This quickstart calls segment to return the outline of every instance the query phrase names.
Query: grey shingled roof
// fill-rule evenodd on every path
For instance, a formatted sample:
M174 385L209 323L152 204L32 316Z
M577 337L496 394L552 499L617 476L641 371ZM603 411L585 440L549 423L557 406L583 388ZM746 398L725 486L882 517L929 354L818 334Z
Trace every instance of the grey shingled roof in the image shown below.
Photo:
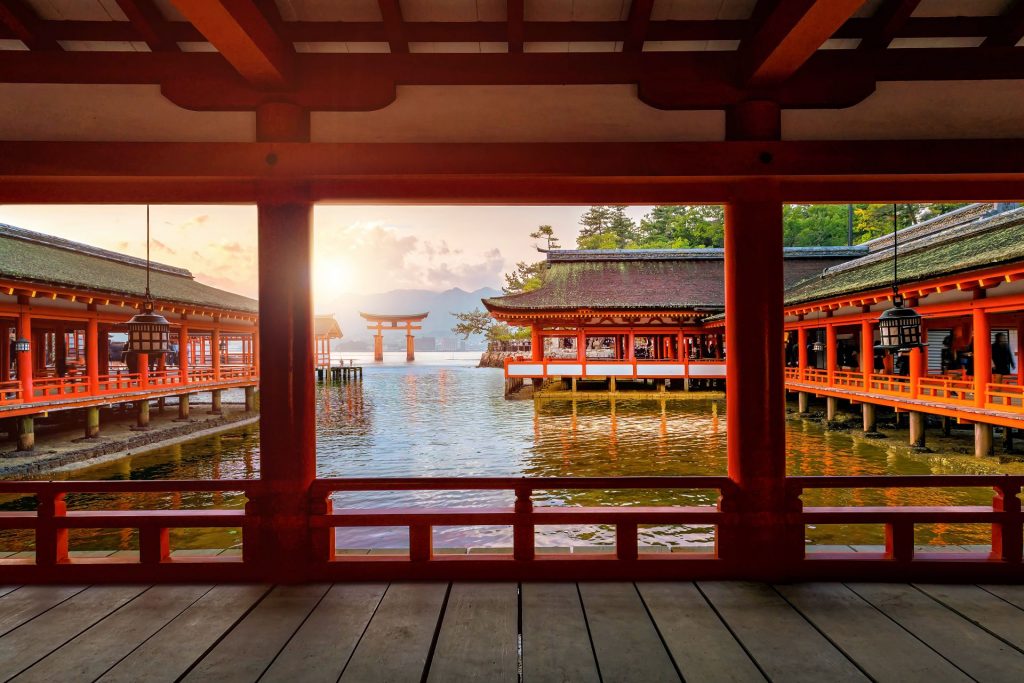
M145 262L140 259L7 225L0 225L0 278L25 282L37 286L56 286L118 297L142 298L145 293ZM180 304L247 313L258 313L257 300L198 283L188 270L162 264L152 264L151 289L154 299L161 303Z

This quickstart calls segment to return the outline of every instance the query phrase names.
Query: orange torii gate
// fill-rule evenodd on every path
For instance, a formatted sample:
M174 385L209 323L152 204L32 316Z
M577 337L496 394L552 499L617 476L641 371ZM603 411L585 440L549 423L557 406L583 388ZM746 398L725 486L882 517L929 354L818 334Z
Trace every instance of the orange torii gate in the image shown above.
M429 313L407 314L377 314L360 312L361 317L374 324L368 325L367 329L375 331L374 342L374 362L383 362L383 330L388 329L402 329L406 330L407 352L407 361L415 361L413 330L421 330L423 326L414 324L421 322L427 317Z

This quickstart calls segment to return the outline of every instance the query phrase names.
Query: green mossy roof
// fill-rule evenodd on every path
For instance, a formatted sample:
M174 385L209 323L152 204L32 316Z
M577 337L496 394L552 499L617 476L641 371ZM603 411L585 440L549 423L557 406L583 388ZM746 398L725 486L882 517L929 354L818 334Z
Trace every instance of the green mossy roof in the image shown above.
M987 224L992 228L971 232L979 228L966 226L949 230L937 235L932 244L915 248L912 244L906 254L901 247L898 263L900 282L905 284L918 282L990 266L1024 259L1024 216L1015 214L995 217ZM791 305L832 298L891 286L893 275L892 257L890 249L885 256L880 258L874 255L861 259L863 266L854 261L798 283L787 291L785 303Z
M50 285L119 297L141 298L145 295L146 267L138 265L138 260L32 232L0 225L0 277L41 286ZM157 302L206 307L222 310L249 313L259 312L256 300L196 282L187 271L158 265L151 275L151 292Z

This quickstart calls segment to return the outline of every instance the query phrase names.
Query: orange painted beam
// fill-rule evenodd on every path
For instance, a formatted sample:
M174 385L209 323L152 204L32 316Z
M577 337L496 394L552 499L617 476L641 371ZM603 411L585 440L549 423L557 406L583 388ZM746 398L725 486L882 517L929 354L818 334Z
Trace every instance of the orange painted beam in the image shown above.
M58 51L63 50L59 43L45 31L44 23L30 4L24 0L0 0L0 23L7 27L17 39L22 41L30 50Z
M188 19L244 78L255 86L266 88L286 88L292 76L293 66L293 48L278 36L265 16L251 0L171 0L177 9Z
M399 0L378 0L378 5L381 13L388 44L391 54L407 54L409 50L408 42L404 30L404 21Z
M863 0L831 0L824 2L817 0L780 0L766 18L753 37L742 44L740 49L741 69L741 81L753 87L767 87L779 85L794 75L815 53L852 15L863 4Z
M117 0L118 5L131 24L153 52L179 51L177 43L168 31L168 23L152 0Z
M632 0L627 21L628 27L628 32L622 47L622 52L642 52L649 28L654 0Z

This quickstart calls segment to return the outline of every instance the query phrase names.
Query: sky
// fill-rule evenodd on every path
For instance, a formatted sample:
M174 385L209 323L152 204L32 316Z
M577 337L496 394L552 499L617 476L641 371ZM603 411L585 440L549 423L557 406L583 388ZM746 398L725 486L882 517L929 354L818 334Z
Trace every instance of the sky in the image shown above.
M564 247L573 247L579 227L577 221L587 207L401 206L356 206L324 205L314 209L314 297L317 302L329 302L346 293L367 294L407 288L441 291L455 287L470 291L483 287L500 288L504 274L519 260L537 260L536 241L527 236L541 224L552 224ZM256 206L205 206L155 205L151 207L152 260L190 269L199 282L252 297L257 295ZM0 205L0 222L140 257L145 257L145 206ZM651 207L631 207L627 212L637 220Z

